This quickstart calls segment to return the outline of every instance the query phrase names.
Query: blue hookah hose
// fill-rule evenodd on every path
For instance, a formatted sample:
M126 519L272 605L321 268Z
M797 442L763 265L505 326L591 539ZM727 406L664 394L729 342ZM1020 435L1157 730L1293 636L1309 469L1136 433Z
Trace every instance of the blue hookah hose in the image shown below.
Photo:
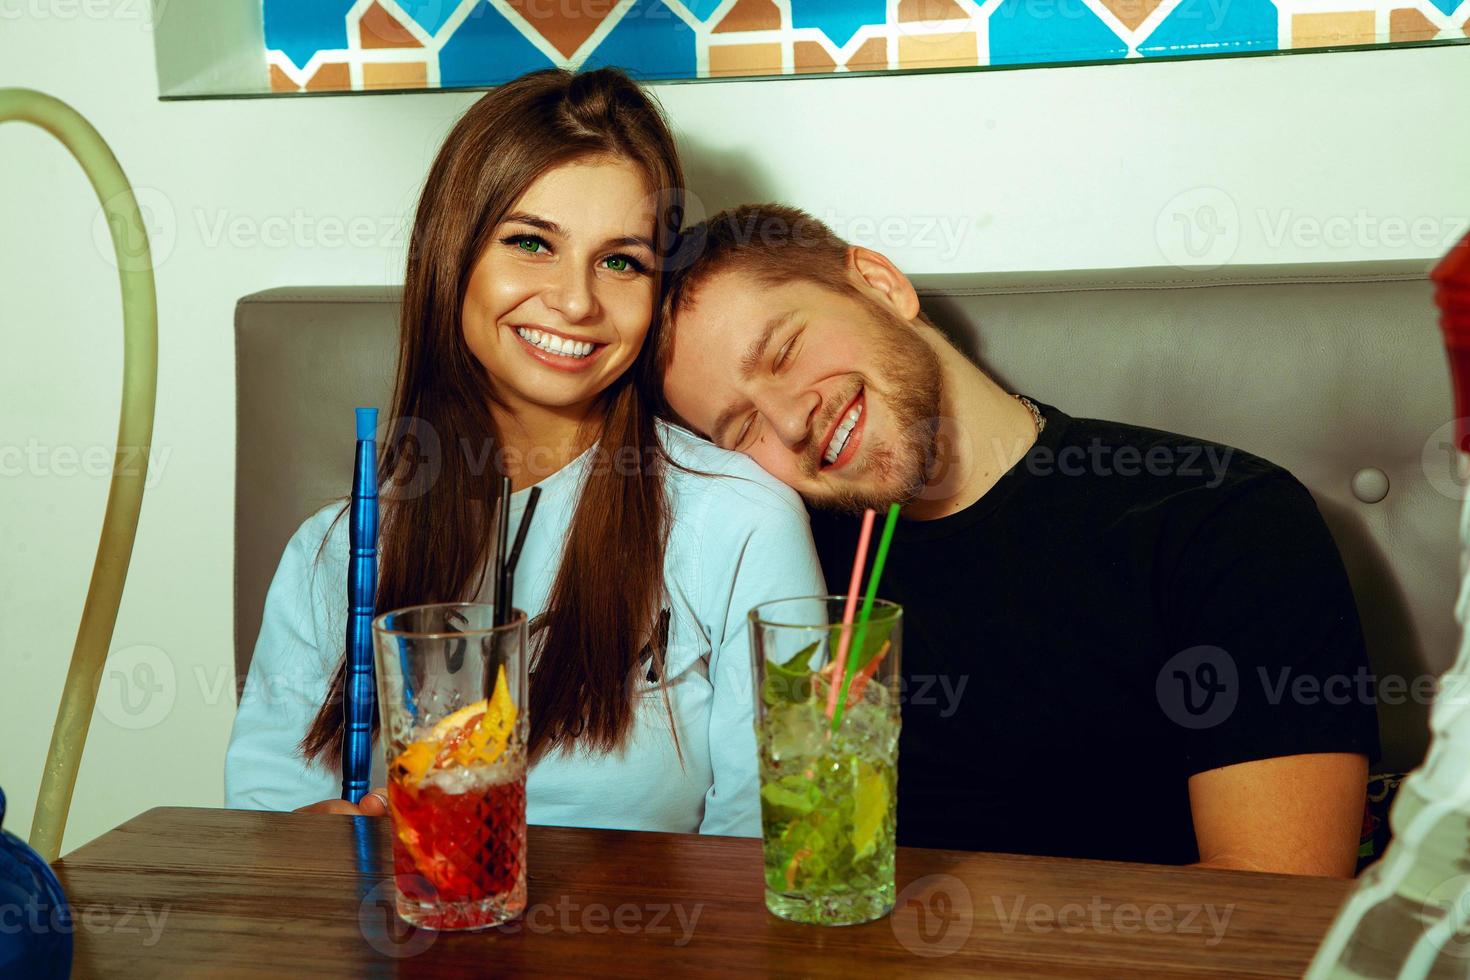
M348 613L346 633L346 671L343 695L342 798L356 805L369 790L375 693L372 624L375 611L377 580L378 497L375 437L378 409L361 407L356 409L356 448L349 522Z

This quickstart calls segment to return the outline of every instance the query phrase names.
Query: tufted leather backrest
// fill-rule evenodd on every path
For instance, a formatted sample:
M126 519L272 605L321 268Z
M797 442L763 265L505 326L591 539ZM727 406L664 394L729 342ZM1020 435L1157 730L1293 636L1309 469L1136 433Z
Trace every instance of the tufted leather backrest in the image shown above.
M1177 269L915 278L929 314L1009 390L1028 393L1073 415L1127 421L1237 446L1285 466L1311 489L1341 549L1356 594L1370 653L1380 680L1383 757L1374 768L1398 772L1418 764L1428 740L1423 678L1449 667L1457 642L1451 607L1458 580L1456 533L1461 485L1446 445L1453 407L1425 262L1387 264L1246 268L1191 274ZM267 587L287 539L306 515L350 490L354 405L389 407L397 337L398 291L383 287L279 288L245 297L237 307L236 665L242 677L252 654Z

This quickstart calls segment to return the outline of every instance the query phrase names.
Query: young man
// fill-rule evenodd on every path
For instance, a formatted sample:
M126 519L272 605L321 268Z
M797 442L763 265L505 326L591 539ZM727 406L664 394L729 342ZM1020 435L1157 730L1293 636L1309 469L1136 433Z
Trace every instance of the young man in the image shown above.
M1300 694L1368 669L1360 624L1341 559L1308 491L1286 471L1249 453L1179 435L1090 419L1003 390L926 321L910 281L881 254L845 243L801 211L767 204L726 211L691 231L681 275L670 292L657 362L670 415L721 446L744 453L805 496L829 585L847 581L858 534L854 511L903 504L880 592L905 606L904 693L898 813L901 844L1346 876L1353 873L1369 757L1379 750L1374 703Z

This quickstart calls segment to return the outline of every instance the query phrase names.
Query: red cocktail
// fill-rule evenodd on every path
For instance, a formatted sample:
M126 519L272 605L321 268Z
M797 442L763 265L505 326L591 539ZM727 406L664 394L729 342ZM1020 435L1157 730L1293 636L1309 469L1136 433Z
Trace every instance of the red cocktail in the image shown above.
M478 629L465 618L477 615L478 606L462 605L411 608L378 620L378 676L386 751L398 915L416 926L439 930L479 929L503 923L523 913L526 903L526 717L522 709L526 687L524 615L507 626ZM457 631L449 631L442 610L453 610ZM419 618L416 626L405 622L412 614Z
M394 867L398 891L413 906L427 911L415 918L418 924L433 929L470 929L497 924L519 913L525 904L525 771L511 779L488 778L475 785L442 787L430 782L415 787L390 780L389 795L394 825Z

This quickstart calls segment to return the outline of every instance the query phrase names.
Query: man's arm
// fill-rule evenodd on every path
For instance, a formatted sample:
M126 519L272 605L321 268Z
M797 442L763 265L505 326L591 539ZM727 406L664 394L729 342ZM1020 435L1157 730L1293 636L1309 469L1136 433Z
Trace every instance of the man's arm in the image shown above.
M1164 600L1172 649L1212 648L1228 709L1206 726L1185 726L1180 735L1199 859L1205 866L1303 874L1350 876L1362 825L1368 761L1378 753L1376 701L1365 685L1373 678L1347 570L1311 495L1297 480L1253 457L1238 460L1239 479L1225 482L1203 520L1179 525L1190 533L1186 546L1174 554Z
M1367 784L1368 760L1363 754L1321 753L1277 757L1226 766L1194 774L1188 783L1194 825L1202 867L1341 877L1353 876Z

